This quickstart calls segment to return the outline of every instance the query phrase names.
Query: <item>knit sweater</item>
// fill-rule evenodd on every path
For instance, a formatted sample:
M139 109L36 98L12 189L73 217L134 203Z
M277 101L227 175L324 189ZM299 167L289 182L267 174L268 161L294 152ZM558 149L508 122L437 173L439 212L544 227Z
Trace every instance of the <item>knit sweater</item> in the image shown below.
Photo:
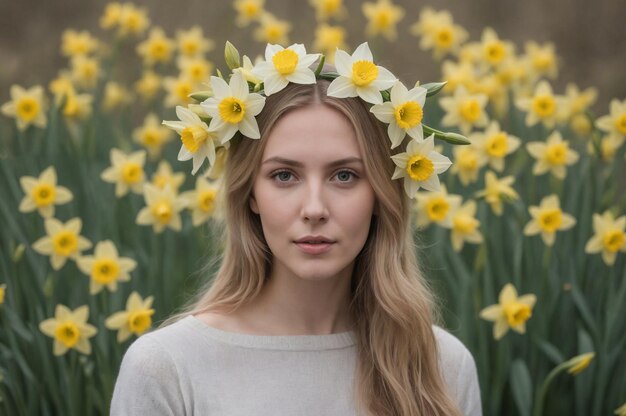
M124 356L116 383L111 404L111 416L147 415L244 416L310 416L358 416L353 396L353 385L357 359L354 331L324 335L265 336L228 332L207 325L196 317L190 315L173 324L141 336L130 346ZM432 326L440 351L439 362L446 385L465 416L478 416L482 414L478 379L474 360L470 352L456 337L437 326Z

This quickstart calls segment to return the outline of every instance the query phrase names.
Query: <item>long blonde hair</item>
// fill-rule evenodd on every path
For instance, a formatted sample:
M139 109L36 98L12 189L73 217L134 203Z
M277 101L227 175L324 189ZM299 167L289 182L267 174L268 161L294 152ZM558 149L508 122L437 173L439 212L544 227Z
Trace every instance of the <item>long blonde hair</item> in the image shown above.
M350 312L357 340L358 362L355 377L355 401L365 414L392 416L460 415L460 411L449 394L439 368L437 343L432 326L440 320L434 297L419 267L415 252L416 248L410 224L410 200L406 197L401 181L392 181L393 165L389 140L381 124L370 113L366 104L359 98L338 99L326 96L328 81L318 80L316 84L308 85L290 84L283 90L267 98L263 111L257 118L261 134L261 140L253 140L239 136L232 139L224 171L223 189L226 241L220 267L216 274L180 312L168 318L161 326L166 326L186 316L214 310L230 313L259 295L272 264L271 252L264 238L259 217L249 208L249 199L268 135L279 118L295 108L321 103L339 111L350 121L355 130L363 157L367 176L376 194L377 215L373 216L368 237L362 250L356 258L352 276Z

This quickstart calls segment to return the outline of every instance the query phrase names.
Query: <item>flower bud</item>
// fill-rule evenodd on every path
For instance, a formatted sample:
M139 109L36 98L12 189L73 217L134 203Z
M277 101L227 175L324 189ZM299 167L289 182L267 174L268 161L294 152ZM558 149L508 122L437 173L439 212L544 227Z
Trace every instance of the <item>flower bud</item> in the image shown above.
M241 67L240 55L238 51L233 44L226 40L225 51L225 60L228 67L232 70Z

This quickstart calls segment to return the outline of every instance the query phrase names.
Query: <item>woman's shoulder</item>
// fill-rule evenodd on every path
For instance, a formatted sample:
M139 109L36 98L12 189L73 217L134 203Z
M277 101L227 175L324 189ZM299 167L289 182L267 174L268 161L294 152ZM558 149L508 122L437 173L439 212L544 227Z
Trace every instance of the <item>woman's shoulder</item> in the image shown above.
M473 358L467 347L456 336L439 326L433 325L433 331L438 343L440 357L444 361L451 361L458 362L468 358Z

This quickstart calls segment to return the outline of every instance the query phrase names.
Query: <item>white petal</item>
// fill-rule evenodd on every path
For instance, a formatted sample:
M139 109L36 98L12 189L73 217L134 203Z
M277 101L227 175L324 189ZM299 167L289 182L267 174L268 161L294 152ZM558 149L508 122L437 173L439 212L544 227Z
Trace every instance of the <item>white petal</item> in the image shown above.
M256 119L252 116L245 116L239 124L239 129L241 133L250 138L255 139L260 138L260 134L258 126Z
M378 104L371 107L370 112L374 114L378 120L388 124L392 122L395 118L394 113L394 108L392 102L386 102L382 104Z
M278 52L284 49L282 46L274 44L270 44L268 43L266 47L265 54L265 60L269 62L271 62L273 56Z
M342 50L337 49L335 55L335 66L338 73L342 76L346 76L350 78L352 70L352 59L349 54Z
M289 82L284 78L276 73L273 73L267 77L264 81L264 91L267 96L269 96L280 91L286 87Z
M187 148L183 145L182 145L179 151L177 158L177 160L182 161L186 161L192 158L193 156L193 154L187 150Z
M222 79L218 77L212 76L211 79L211 87L213 91L214 96L216 101L221 101L223 98L231 96L231 91L228 84Z
M401 81L397 81L391 89L390 94L391 102L394 107L396 107L408 101L408 90Z
M395 122L391 122L388 127L388 134L390 139L392 143L391 148L392 149L400 145L406 134L406 132L402 129Z
M378 66L379 71L377 79L373 82L372 82L379 91L388 89L392 87L397 81L396 77L388 70L382 66Z
M383 100L381 95L379 91L374 85L370 84L369 86L365 87L357 87L356 90L357 94L365 101L372 104L382 104Z
M249 94L249 88L247 82L243 76L240 71L235 71L231 77L229 85L233 96L242 100L246 100Z
M439 191L440 189L440 183L439 178L437 174L433 173L429 178L424 181L421 181L420 184L424 189L431 191Z
M328 86L327 95L332 97L341 98L354 97L358 95L356 89L356 88L350 79L346 77L340 76L332 81L330 85Z
M246 104L247 110L251 115L255 116L259 114L262 110L264 106L265 102L265 97L259 94L255 93L251 93L248 97Z
M352 58L353 62L355 61L364 60L369 61L373 61L373 57L370 49L367 42L364 42L356 48L353 54L352 53Z
M194 113L188 109L184 107L180 106L176 106L176 113L179 119L184 122L190 124L195 124L200 121L199 117Z
M302 71L297 71L285 77L290 82L298 84L314 84L316 81L315 74L310 69L306 69Z

